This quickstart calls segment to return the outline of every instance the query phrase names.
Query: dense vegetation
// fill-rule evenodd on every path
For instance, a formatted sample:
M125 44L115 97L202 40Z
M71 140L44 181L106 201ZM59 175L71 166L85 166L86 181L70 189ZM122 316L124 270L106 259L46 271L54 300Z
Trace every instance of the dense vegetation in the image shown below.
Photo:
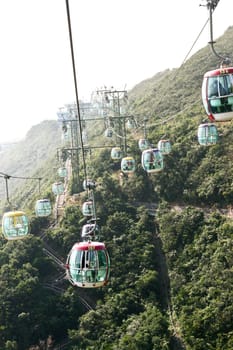
M142 170L137 142L143 130L129 132L130 150L138 163L135 175L121 184L118 177L117 166L113 164L106 150L96 154L90 161L91 175L98 183L95 193L96 204L102 240L106 243L111 259L111 278L107 286L96 290L84 290L71 286L67 280L59 279L62 270L43 252L44 245L51 246L63 262L73 244L80 239L80 233L83 222L79 202L69 202L62 220L55 227L53 220L41 220L32 215L32 201L38 196L31 183L21 187L19 191L15 190L17 203L29 204L27 209L31 214L31 236L19 242L7 242L2 238L0 242L0 348L4 350L46 349L57 348L62 343L66 349L92 350L162 350L228 350L233 349L233 312L232 299L233 227L230 207L233 199L232 146L232 122L219 125L220 143L211 147L202 147L198 145L196 136L198 124L206 117L199 97L203 72L216 67L216 59L209 54L209 48L204 48L187 61L181 69L158 73L152 78L139 84L130 93L130 110L134 115L148 116L148 137L155 145L165 133L172 142L172 152L166 158L164 171L156 176L149 176ZM31 175L44 174L42 193L47 195L54 180L53 168L56 164L56 149L60 144L59 128L55 122L46 123L32 129L25 141L18 145L19 153L11 150L5 156L10 164L0 171L21 175L25 171ZM233 52L233 28L229 28L220 41L222 51ZM37 154L44 153L36 167L31 151L36 138ZM162 117L175 116L165 124L160 124ZM82 302L83 297L93 309L88 310ZM148 209L155 204L159 207L156 212ZM45 239L40 237L45 232Z

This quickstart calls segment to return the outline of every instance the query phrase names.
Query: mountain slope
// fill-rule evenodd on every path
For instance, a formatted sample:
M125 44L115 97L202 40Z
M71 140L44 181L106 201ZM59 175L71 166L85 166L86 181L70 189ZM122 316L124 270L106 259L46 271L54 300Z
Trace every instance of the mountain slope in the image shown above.
M57 121L52 120L48 121L45 121L31 128L24 139L5 151L1 152L1 162L0 171L11 176L26 177L42 177L41 185L42 191L45 184L47 185L48 181L52 181L54 179L53 168L56 164L56 151L57 147L61 147L61 130ZM26 188L27 184L31 182L31 188L29 192L35 190L38 194L38 185L37 181L22 180L13 178L8 181L8 183L10 198L16 194L22 195L22 188ZM5 201L5 180L2 178L0 190L1 200L1 207Z

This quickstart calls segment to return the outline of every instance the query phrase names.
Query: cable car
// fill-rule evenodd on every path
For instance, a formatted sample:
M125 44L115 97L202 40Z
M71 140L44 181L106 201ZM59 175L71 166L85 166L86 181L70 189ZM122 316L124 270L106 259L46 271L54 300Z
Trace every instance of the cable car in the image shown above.
M88 142L88 136L86 131L84 129L82 132L82 138L83 142L87 144Z
M82 212L84 216L93 216L94 214L94 210L93 201L89 200L91 201L87 201L83 203L82 208Z
M111 128L107 128L105 131L105 137L107 137L111 138L113 135L113 130Z
M139 139L138 144L140 150L142 151L150 148L151 146L149 140L145 139Z
M72 248L68 255L66 263L66 274L69 280L73 285L84 288L97 288L106 285L109 279L110 271L110 259L104 243L87 241L89 242L84 242L76 243Z
M221 68L214 70L206 72L203 79L202 88L202 99L204 107L208 116L211 121L229 121L233 119L233 67L229 67L227 68Z
M91 179L87 179L83 181L83 189L85 190L90 189L88 190L93 189L97 186L96 185L95 181L92 181Z
M198 128L198 141L200 145L204 145L205 146L209 145L213 145L217 143L219 138L217 127L213 124L207 123L203 123L205 124L200 124Z
M67 177L67 171L66 167L61 167L58 169L58 173L59 177L63 178Z
M123 154L121 148L119 147L114 147L113 149L112 147L111 154L111 158L114 160L119 160L121 159Z
M57 182L53 184L52 187L52 191L54 194L55 195L59 195L63 193L64 193L64 184L61 182Z
M52 211L52 209L51 204L49 199L39 199L41 200L37 200L35 207L36 216L41 217L46 217L50 215Z
M129 156L130 157L126 157L122 158L121 163L121 171L125 173L133 173L135 170L135 161L133 157Z
M22 211L12 211L4 213L2 221L2 230L4 237L8 240L14 240L26 238L24 237L27 236L29 232L29 223L28 218L24 212Z
M126 123L126 127L129 129L131 129L135 128L135 121L132 119L128 119Z
M161 140L158 142L158 146L157 146L159 151L164 155L166 155L170 153L171 151L171 145L170 140Z
M87 223L89 224L85 224L82 228L81 237L85 239L85 238L89 238L90 240L91 236L93 239L94 235L96 238L96 234L99 234L99 226L95 223Z
M63 125L62 132L62 141L63 145L66 145L70 143L72 139L71 129L69 125L67 123L64 127Z
M142 152L141 161L143 169L148 173L156 173L162 171L164 166L163 161L163 156L161 152L156 148L155 149L151 149L145 150Z

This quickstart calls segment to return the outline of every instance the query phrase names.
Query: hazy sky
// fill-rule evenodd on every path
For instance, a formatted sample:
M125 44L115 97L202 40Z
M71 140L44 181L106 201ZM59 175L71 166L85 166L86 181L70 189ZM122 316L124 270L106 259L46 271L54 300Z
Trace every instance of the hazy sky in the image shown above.
M113 86L118 89L126 88L128 90L141 81L150 77L167 68L175 68L180 66L208 18L207 8L198 6L207 2L199 0L69 0L78 85L79 99L88 98L93 90L104 85L108 87ZM75 101L75 95L65 0L0 0L0 90L1 114L0 143L23 138L30 127L46 119L56 119L58 108ZM233 24L232 14L233 4L232 0L220 0L214 14L214 38L221 36L228 27ZM209 39L209 26L208 24L190 55L208 44Z

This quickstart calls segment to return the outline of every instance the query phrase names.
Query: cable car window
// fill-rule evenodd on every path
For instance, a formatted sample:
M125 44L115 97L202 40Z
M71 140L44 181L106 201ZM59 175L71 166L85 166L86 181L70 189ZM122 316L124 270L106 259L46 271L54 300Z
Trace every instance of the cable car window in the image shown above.
M107 259L106 255L104 251L98 251L99 264L98 277L98 281L104 281L106 279L107 269L107 262L106 258Z
M225 86L223 79L223 77L217 77L219 78L214 77L210 77L209 79L208 86L208 96L209 98L216 97L224 96L228 94L227 87L228 86Z
M106 267L107 263L105 253L104 251L98 251L98 255L99 265L100 268L105 267Z

